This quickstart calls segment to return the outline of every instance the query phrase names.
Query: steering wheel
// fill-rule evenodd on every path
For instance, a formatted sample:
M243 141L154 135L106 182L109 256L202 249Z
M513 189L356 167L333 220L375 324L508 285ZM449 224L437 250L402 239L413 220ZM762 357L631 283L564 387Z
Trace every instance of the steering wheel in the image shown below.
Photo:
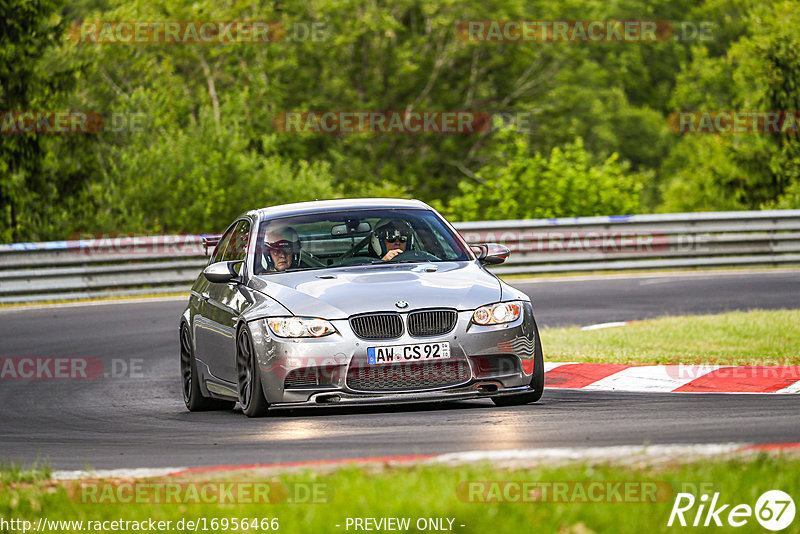
M390 260L388 260L389 262L396 261L412 261L416 260L423 261L438 261L439 258L429 253L423 251L417 250L406 250L396 256Z

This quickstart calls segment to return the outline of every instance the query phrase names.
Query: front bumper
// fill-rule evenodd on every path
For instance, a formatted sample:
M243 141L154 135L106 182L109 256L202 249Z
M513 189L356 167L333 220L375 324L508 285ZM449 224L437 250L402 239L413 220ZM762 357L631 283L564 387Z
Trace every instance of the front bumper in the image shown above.
M276 407L384 404L461 400L525 392L529 386L533 369L535 337L531 304L525 301L522 315L517 321L502 325L482 326L471 323L472 311L459 311L455 328L445 336L413 337L406 332L397 339L376 341L357 338L347 320L332 321L338 332L321 338L284 339L274 336L262 320L251 321L249 325L258 359L262 388L270 405ZM398 389L365 391L362 380L360 389L354 389L347 380L357 368L381 368L390 373L404 368L405 364L365 365L367 347L408 344L450 342L451 359L435 361L457 363L460 373L456 379L444 380L441 386L430 380L423 386ZM310 378L305 382L292 380L298 376Z

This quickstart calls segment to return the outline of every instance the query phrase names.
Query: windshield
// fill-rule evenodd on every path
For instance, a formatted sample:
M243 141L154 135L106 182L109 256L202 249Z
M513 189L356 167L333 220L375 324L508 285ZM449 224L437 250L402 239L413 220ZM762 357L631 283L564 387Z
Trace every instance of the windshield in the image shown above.
M256 242L253 272L259 274L389 262L409 262L466 261L470 259L469 254L452 232L434 212L422 209L389 210L385 209L311 214L263 221L260 225Z

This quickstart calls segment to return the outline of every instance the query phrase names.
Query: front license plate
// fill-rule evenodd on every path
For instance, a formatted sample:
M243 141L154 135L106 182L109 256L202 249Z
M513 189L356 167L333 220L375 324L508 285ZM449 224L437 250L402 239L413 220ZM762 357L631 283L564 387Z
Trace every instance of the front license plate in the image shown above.
M399 363L430 360L437 359L446 359L450 358L450 347L449 342L441 342L437 343L433 343L371 347L367 348L368 364L376 364Z

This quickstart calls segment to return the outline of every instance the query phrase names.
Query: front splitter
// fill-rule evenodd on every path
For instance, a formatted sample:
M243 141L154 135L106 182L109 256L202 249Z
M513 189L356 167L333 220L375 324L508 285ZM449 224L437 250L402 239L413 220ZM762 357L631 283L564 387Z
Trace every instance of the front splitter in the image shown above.
M365 405L403 404L435 402L443 402L496 397L524 393L530 390L528 386L523 386L492 391L485 391L476 388L487 383L481 383L458 389L405 393L395 393L357 394L340 391L322 392L313 394L307 401L296 403L278 403L270 404L270 409L310 407L321 407Z

